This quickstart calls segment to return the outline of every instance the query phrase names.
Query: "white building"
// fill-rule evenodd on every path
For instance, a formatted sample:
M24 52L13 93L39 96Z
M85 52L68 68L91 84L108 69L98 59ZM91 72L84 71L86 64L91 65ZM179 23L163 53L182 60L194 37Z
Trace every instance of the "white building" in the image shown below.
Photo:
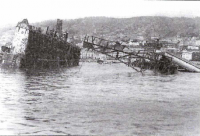
M187 50L183 50L182 53L182 58L189 60L192 60L192 52L188 52Z
M81 58L84 59L103 59L103 60L107 58L106 55L99 53L98 53L94 51L89 50L91 51L87 51L87 49L82 49L81 52Z
M139 46L139 42L137 42L129 41L128 45L131 46Z
M196 46L200 46L200 40L196 40L195 44Z
M199 47L197 46L189 46L186 48L193 50L199 50Z

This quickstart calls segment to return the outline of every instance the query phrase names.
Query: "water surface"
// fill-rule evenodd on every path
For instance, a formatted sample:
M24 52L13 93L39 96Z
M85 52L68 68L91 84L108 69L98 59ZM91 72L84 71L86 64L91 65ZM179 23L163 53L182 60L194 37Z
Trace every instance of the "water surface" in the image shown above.
M49 134L60 135L64 134L79 135L120 135L143 136L200 136L200 89L199 85L200 81L200 74L194 73L179 73L175 75L163 75L155 74L150 71L145 72L145 76L136 72L132 69L122 64L102 65L94 63L84 63L77 67L49 71L45 70L41 71L30 71L10 70L0 69L0 76L0 134L19 134L42 135Z

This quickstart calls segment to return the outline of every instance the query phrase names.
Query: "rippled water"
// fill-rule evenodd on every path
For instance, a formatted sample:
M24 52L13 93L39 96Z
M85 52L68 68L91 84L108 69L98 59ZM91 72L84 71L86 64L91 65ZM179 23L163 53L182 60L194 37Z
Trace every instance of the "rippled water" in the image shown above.
M14 71L2 69L0 71L0 134L32 134L30 135L44 134L99 135L121 135L144 136L200 136L200 89L199 85L200 81L200 74L192 73L179 73L175 75L156 75L149 71L142 75L127 67L122 64L102 65L94 63L85 63L77 67L59 70L60 71Z

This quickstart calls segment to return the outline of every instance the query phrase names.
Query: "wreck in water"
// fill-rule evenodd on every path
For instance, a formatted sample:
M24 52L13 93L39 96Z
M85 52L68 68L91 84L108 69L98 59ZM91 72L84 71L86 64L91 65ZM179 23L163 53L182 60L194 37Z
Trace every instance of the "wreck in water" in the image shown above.
M106 55L109 57L119 61L119 62L123 63L137 71L142 73L146 70L152 70L156 72L158 71L162 74L174 74L181 70L179 69L189 72L195 72L200 73L200 67L196 65L191 62L167 52L161 50L162 46L158 38L156 41L148 42L144 46L137 49L136 48L133 50L129 48L125 45L120 44L118 41L111 41L93 36L86 36L83 43L83 47L89 49L87 50L92 50Z
M0 59L1 63L1 67L18 68L49 68L66 67L77 66L79 63L80 53L81 49L71 43L67 42L68 34L69 33L63 33L62 28L62 20L57 20L56 30L49 30L48 26L44 32L40 27L36 27L29 25L28 21L29 20L25 19L23 21L18 23L16 27L15 34L14 38L10 47L2 46L1 49L1 57Z

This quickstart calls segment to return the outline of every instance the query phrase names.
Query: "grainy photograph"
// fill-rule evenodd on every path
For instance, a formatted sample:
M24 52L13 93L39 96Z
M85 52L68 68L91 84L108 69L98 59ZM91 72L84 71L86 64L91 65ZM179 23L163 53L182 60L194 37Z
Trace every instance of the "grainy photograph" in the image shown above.
M200 12L200 1L183 1L129 0L0 0L0 135L66 135L71 136L75 135L86 136L200 136Z

